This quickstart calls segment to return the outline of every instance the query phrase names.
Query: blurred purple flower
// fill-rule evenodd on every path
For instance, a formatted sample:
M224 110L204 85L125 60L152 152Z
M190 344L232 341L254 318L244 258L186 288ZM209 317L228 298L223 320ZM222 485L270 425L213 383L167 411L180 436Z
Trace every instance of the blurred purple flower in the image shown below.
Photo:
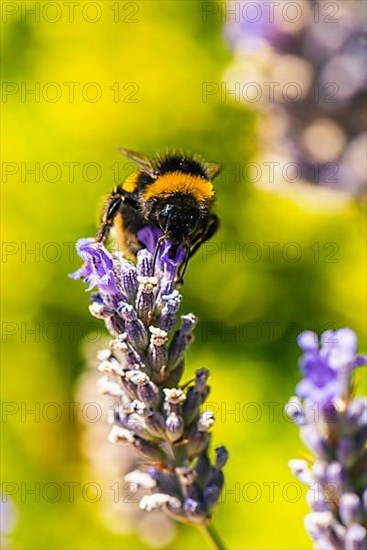
M366 443L367 427L367 399L363 397L352 397L353 383L352 377L356 367L366 363L366 356L357 356L357 339L355 334L349 327L335 331L327 331L322 334L320 344L315 333L307 331L299 335L298 342L304 353L300 363L304 378L297 388L297 392L305 401L293 397L288 404L296 402L301 409L302 421L299 425L301 438L313 455L309 465L305 460L290 460L289 465L294 475L303 483L309 486L307 498L312 510L305 518L305 527L315 543L315 549L366 550L367 546L366 520L367 516L367 480L366 475L367 453ZM296 424L298 419L292 412L287 411ZM314 404L322 405L319 412ZM332 399L338 399L337 403L331 404ZM333 492L331 499L330 486Z
M259 42L269 43L275 47L282 48L289 44L291 38L291 34L277 25L274 19L274 11L270 6L270 2L264 4L264 0L257 0L245 1L241 0L233 3L233 12L234 17L224 26L224 35L233 49L248 51L259 49Z
M267 121L261 116L260 132L265 154L272 160L275 155L296 163L297 168L292 175L292 181L300 181L328 187L362 197L366 192L366 161L365 100L367 88L366 68L367 58L366 44L367 32L367 2L358 0L339 0L329 3L324 0L298 0L288 4L299 13L296 18L288 18L287 3L261 0L244 0L232 2L228 0L228 15L224 28L224 34L234 52L234 61L226 72L225 78L230 88L241 83L243 90L255 83L261 92L255 108L270 113L278 122ZM333 7L335 18L320 15ZM268 85L273 85L275 91L270 93ZM289 89L293 87L296 91L288 96ZM246 102L246 93L241 92L242 99ZM249 97L250 106L254 106L253 99Z
M303 332L298 339L299 346L305 351L300 361L300 367L303 375L303 379L296 388L297 395L301 397L318 403L323 406L344 395L348 392L353 368L366 363L366 356L356 356L357 343L356 334L350 329L346 328L336 331L325 331L321 337L321 346L319 346L316 334L309 331Z

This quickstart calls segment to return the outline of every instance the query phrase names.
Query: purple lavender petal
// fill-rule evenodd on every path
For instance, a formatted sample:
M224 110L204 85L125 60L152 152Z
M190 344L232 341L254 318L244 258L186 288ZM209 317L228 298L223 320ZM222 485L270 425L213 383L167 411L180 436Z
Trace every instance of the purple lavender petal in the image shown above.
M173 280L176 275L177 268L181 264L185 257L185 250L180 245L178 248L174 258L171 258L169 254L172 246L171 242L164 240L163 246L161 246L156 259L156 264L158 268L163 269L166 276L167 277ZM158 241L163 234L161 230L153 226L149 225L140 230L137 234L139 240L153 256L154 255Z
M80 269L70 275L73 279L80 278L84 278L84 281L89 284L87 291L89 291L96 287L107 294L118 294L118 289L113 270L113 262L112 257L103 246L95 242L95 240L90 238L83 238L78 241L76 246L79 256L85 261L85 265Z
M316 402L323 406L339 398L348 392L350 386L353 367L364 363L362 358L356 357L357 340L354 332L348 328L335 331L327 331L322 334L320 349L313 345L313 333L306 331L299 336L298 343L305 352L300 360L300 366L304 379L298 384L296 392L300 397Z
M154 254L158 240L163 234L161 230L151 225L147 225L142 229L137 232L138 239L153 256Z
M299 347L303 350L307 352L310 352L318 350L319 346L318 338L316 334L312 331L304 331L298 336L297 340Z
M363 366L367 364L367 355L362 354L357 356L356 357L354 361L353 366L356 367Z

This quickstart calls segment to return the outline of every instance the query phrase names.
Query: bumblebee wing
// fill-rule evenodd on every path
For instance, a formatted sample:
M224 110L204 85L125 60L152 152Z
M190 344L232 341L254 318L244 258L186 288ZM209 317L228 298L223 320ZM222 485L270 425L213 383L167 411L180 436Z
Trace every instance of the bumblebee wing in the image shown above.
M151 177L156 177L155 170L151 159L134 151L122 148L118 148L119 152L129 159L135 162L144 172L148 173Z
M210 179L213 179L218 176L222 169L222 165L220 163L214 162L206 162L205 165L206 170Z

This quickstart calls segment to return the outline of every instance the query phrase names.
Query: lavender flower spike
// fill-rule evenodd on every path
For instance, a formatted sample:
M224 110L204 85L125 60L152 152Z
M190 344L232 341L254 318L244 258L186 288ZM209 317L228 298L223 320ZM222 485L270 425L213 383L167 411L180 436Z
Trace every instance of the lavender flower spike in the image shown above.
M213 415L200 411L209 393L208 378L209 372L204 369L197 371L195 380L186 384L181 382L185 363L185 353L192 340L196 318L192 315L182 315L179 324L177 317L181 296L178 291L176 274L184 253L179 247L175 259L168 254L170 243L165 241L156 259L154 276L152 272L153 255L160 233L148 226L138 237L146 247L138 252L137 265L126 260L118 253L111 253L102 245L91 239L80 239L76 249L86 264L71 277L84 279L90 289L97 287L97 292L91 295L90 313L96 317L103 319L112 337L108 354L104 353L99 369L104 374L99 391L113 396L116 406L111 417L112 428L109 439L112 443L132 445L143 458L140 468L128 474L126 479L149 491L140 501L140 508L148 511L161 507L173 519L206 527L217 549L223 547L210 524L212 513L219 500L224 481L222 470L228 457L225 447L216 448L216 459L211 463L209 453Z
M353 397L353 376L355 369L367 362L365 356L356 356L357 340L355 333L349 327L336 331L328 331L322 334L320 344L315 333L307 331L299 335L298 342L304 353L299 362L303 377L296 389L299 398L292 398L291 403L296 399L297 407L301 409L297 415L289 411L292 420L300 427L301 438L315 456L310 466L305 460L290 460L289 465L294 475L302 482L310 487L307 498L312 510L305 518L305 527L314 542L316 550L327 548L341 550L367 550L367 397Z

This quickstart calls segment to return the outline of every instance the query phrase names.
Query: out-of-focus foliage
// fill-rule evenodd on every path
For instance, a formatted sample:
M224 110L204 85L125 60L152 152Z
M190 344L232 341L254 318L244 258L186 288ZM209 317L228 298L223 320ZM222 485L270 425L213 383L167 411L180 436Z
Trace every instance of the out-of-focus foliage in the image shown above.
M84 342L102 338L102 323L91 322L83 287L66 276L80 265L71 248L78 237L94 235L100 198L132 169L115 150L120 145L150 154L168 147L183 147L225 164L216 184L221 228L216 237L191 262L185 279L182 312L192 311L200 317L196 340L189 352L187 379L199 367L211 368L212 406L217 413L213 442L226 444L232 456L226 469L226 493L214 520L230 548L304 548L312 546L303 529L304 493L287 468L287 460L302 451L297 431L281 412L298 379L296 333L305 328L321 331L331 327L351 326L357 333L363 351L365 322L365 225L361 206L324 191L293 188L286 196L254 188L246 177L246 167L256 151L255 125L263 122L254 113L219 93L202 99L203 82L221 84L222 75L232 56L222 36L220 15L203 16L203 4L198 1L145 1L137 2L97 2L102 18L93 24L82 18L83 1L76 9L73 23L63 2L59 3L62 16L56 23L22 14L21 4L32 7L34 2L12 3L19 11L6 17L3 26L3 81L17 90L2 104L3 128L7 134L2 153L3 168L17 172L3 179L3 311L2 387L6 413L3 426L2 476L19 514L12 538L14 548L93 549L145 547L146 543L100 514L101 502L88 502L81 488L100 480L91 477L82 445L83 423L76 420L81 406L75 405L75 420L69 413L85 365ZM199 531L181 525L170 548L209 548L210 544ZM82 88L93 81L103 92L97 102L83 100ZM51 81L59 85L62 95L56 102L43 99L42 91L52 97ZM40 84L40 101L21 93L22 87L32 88ZM23 492L40 483L41 501ZM50 487L44 496L41 490L49 483L57 484L62 498ZM108 486L101 495L104 503L115 496ZM33 168L39 162L40 180L24 170ZM71 82L76 82L74 103L68 100ZM75 483L75 498L69 498L70 483ZM119 22L114 21L116 4L120 10ZM26 408L40 412L26 415Z

